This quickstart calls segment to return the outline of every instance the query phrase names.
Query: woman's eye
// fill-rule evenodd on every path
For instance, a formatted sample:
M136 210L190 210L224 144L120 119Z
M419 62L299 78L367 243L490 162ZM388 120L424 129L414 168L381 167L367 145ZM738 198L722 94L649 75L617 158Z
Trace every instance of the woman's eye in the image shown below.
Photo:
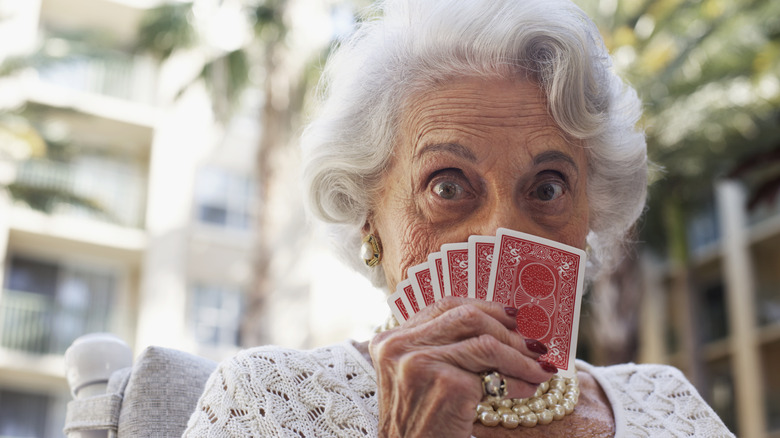
M461 196L464 190L462 186L452 181L441 181L437 183L433 186L433 190L435 194L444 199L449 200L455 199Z
M543 201L551 201L561 196L564 192L564 187L562 184L553 182L547 182L540 185L536 188L535 193L537 198Z

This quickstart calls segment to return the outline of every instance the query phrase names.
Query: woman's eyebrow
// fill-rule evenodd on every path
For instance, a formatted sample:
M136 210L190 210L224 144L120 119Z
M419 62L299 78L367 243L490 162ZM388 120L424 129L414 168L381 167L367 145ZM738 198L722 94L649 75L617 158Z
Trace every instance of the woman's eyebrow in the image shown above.
M561 151L555 150L549 150L534 156L533 161L534 165L538 165L549 162L563 162L569 165L576 171L578 171L578 167L576 163L573 158L569 155Z
M434 144L429 144L424 146L420 149L417 152L414 156L414 161L418 160L423 156L430 153L439 152L447 152L472 162L476 162L477 158L471 150L461 144L455 143L438 143Z

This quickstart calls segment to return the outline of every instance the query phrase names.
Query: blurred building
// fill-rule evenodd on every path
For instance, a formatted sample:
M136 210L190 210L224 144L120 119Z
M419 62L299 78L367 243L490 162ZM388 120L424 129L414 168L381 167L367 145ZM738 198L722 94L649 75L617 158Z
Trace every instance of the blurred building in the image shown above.
M237 350L242 306L252 278L255 149L258 142L259 97L249 93L244 110L228 124L216 124L206 92L200 86L189 87L178 99L175 94L200 71L205 54L195 50L164 63L133 51L140 19L158 0L7 0L0 2L0 57L44 53L48 61L1 78L3 127L0 152L0 210L0 437L61 437L65 404L70 398L64 377L63 352L77 336L91 332L115 332L138 351L149 344L168 346L219 359ZM15 121L28 120L35 129L16 128Z
M21 55L35 66L0 74L0 357L0 437L60 437L69 399L62 354L75 338L86 333L111 332L126 340L137 356L148 345L166 346L221 361L248 344L242 335L254 283L254 256L258 242L258 210L270 211L263 233L273 250L271 290L253 317L263 319L255 327L254 340L302 349L352 338L366 339L387 314L383 296L358 275L339 264L328 251L326 232L311 228L302 210L297 147L286 148L274 161L278 177L269 183L269 197L262 202L257 199L256 151L262 133L259 116L264 99L259 86L250 87L228 123L217 119L206 86L193 80L211 55L240 39L230 21L241 4L238 0L195 0L202 21L223 25L206 29L217 42L183 50L163 62L136 50L139 24L148 11L167 0L0 0L0 61ZM292 1L288 9L297 27L288 36L290 63L300 69L312 51L320 50L337 33L351 25L351 12L331 2Z
M689 261L686 266L645 257L644 293L640 331L639 361L670 363L682 369L730 428L740 437L780 437L780 375L776 372L780 354L780 148L771 153L761 155L742 163L735 163L735 170L712 187L703 186L701 190L713 193L711 205L689 221L687 232Z

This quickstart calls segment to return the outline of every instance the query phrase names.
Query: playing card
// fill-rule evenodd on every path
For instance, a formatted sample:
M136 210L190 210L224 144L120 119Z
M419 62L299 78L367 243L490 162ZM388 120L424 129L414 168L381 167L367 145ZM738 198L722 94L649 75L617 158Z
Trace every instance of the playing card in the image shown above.
M556 366L562 376L570 377L575 374L574 365L585 264L585 253L580 249L539 237L506 229L499 229L496 235L487 299L517 308L518 332L527 338L540 340L550 351L541 358Z
M416 301L420 308L423 308L434 303L435 299L434 292L429 264L427 262L412 267L408 269L408 278L414 291Z
M468 243L458 243L444 244L441 248L443 267L442 278L443 276L444 296L468 297Z
M405 303L409 303L407 309L414 314L418 313L420 311L420 307L418 303L413 289L410 280L406 279L398 283L396 290L402 292L405 299Z
M430 270L432 280L431 284L434 292L435 301L441 300L444 296L444 288L442 272L443 266L442 256L441 252L430 253L428 257L428 263Z
M404 302L404 294L402 290L398 290L387 298L387 302L395 319L402 325L411 317L412 313L408 310L409 308L408 304Z
M468 242L468 265L467 269L468 277L468 297L486 301L492 262L492 257L495 240L495 236L480 236L474 235L469 237Z

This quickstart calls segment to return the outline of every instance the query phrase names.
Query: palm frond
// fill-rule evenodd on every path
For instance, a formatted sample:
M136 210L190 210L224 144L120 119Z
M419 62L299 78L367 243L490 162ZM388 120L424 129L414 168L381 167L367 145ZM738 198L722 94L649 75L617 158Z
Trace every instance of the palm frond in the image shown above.
M175 50L193 47L197 41L197 32L192 23L192 3L166 3L151 10L145 15L140 25L137 46L138 50L149 52L162 59L167 59Z

